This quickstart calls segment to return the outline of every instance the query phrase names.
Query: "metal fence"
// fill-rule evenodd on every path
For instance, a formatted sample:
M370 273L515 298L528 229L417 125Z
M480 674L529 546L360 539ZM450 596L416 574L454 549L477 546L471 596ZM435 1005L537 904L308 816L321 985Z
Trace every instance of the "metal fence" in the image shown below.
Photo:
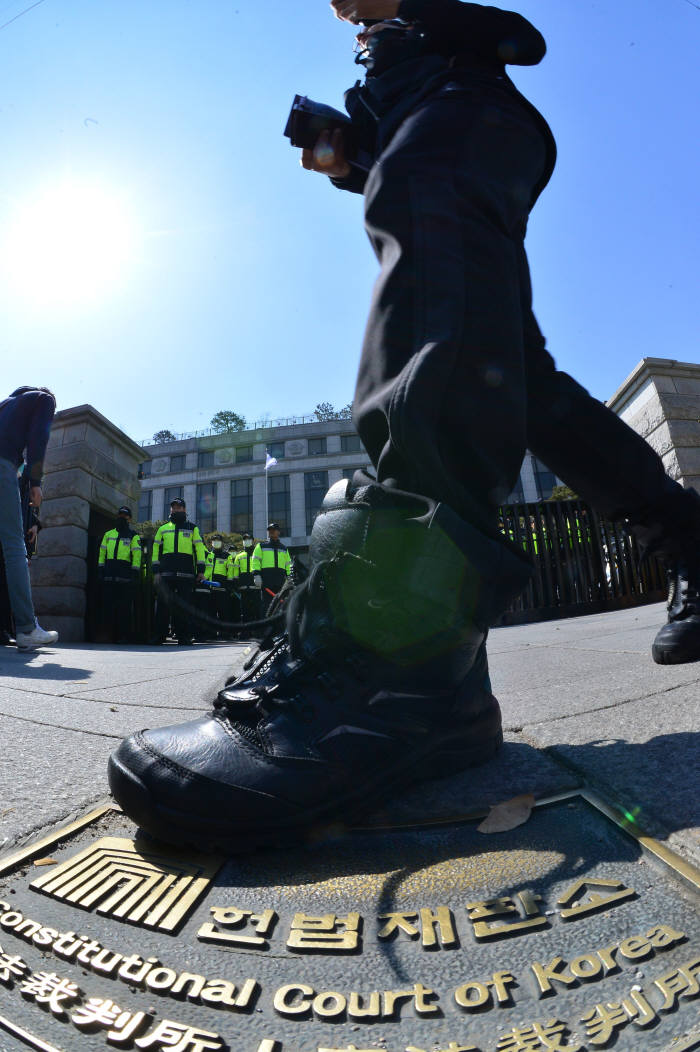
M501 515L501 529L508 538L528 553L534 565L534 574L527 588L498 622L503 625L593 613L659 601L666 596L664 571L656 560L650 559L640 563L640 553L635 539L625 524L609 522L601 518L587 505L580 501L554 501L539 503L518 503L503 507Z
M141 440L138 444L143 447L196 438L220 437L227 434L234 435L253 431L268 430L304 424L314 424L332 421L345 421L351 419L350 415L341 410L330 416L319 416L315 413L298 415L274 419L267 417L252 421L246 421L244 431L223 431L211 428L180 433L171 433L174 436L163 443L154 443L153 438Z

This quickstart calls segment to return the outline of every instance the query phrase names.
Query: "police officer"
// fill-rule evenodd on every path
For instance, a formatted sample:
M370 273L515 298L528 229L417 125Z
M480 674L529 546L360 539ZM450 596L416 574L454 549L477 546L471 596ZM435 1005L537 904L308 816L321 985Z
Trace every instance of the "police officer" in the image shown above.
M102 605L104 629L111 642L124 643L131 637L134 594L140 573L142 550L139 536L130 526L132 515L130 507L123 506L118 509L115 527L104 534L100 547L98 561L98 571L102 589Z
M171 503L169 520L158 529L154 538L152 564L155 586L158 592L155 617L155 637L153 642L157 644L164 643L170 619L179 645L189 645L192 641L193 594L195 582L203 580L206 563L206 551L198 526L187 519L185 500L176 497Z
M253 567L254 543L252 536L247 532L242 535L243 548L235 554L233 562L233 585L240 596L240 618L243 623L260 619L261 615L261 591L262 579L260 574L255 574ZM258 586L254 580L255 576L260 578Z
M267 542L259 542L255 547L251 563L254 576L254 584L261 589L263 610L265 609L291 574L292 564L289 552L285 545L280 541L280 527L276 522L270 522L267 528L268 538Z
M207 553L204 581L210 583L208 602L206 607L211 616L222 623L229 623L239 618L240 613L233 593L234 561L233 554L225 549L222 534L214 534L211 540L211 551ZM220 638L229 638L232 629L221 626L216 632L211 625L205 623L205 632L210 637L215 634ZM232 606L236 602L236 608Z

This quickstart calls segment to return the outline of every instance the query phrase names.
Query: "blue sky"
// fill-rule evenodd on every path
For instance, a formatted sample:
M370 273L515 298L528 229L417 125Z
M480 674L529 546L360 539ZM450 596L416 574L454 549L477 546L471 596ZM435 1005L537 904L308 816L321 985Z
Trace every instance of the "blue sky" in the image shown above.
M351 27L334 19L325 1L304 0L304 9L280 0L44 0L0 31L3 88L0 98L0 344L4 387L33 382L54 388L61 408L89 402L138 441L165 427L177 432L205 428L216 410L231 407L251 420L310 412L320 400L342 405L350 401L376 263L362 228L362 198L336 191L324 177L304 172L281 132L295 92L341 107L343 91L355 80ZM558 364L600 398L608 398L643 356L698 361L698 57L700 11L687 0L519 0L511 5L537 25L549 43L541 66L511 70L514 81L547 117L559 145L558 169L532 215L528 237L536 312ZM28 7L27 0L0 0L0 26Z

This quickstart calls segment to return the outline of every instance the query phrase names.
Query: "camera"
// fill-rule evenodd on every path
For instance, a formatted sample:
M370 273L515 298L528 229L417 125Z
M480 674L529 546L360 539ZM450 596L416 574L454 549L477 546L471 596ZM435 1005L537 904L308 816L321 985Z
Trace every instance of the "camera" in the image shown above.
M306 96L296 95L294 99L284 132L285 136L289 138L292 146L313 149L322 131L332 132L342 128L346 159L351 161L357 157L358 148L352 124L348 116L330 106L315 102Z

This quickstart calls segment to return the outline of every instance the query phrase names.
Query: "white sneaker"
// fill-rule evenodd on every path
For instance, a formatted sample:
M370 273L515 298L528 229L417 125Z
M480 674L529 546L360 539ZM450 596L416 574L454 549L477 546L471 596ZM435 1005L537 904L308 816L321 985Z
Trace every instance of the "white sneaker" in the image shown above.
M40 627L37 621L32 632L28 633L16 632L16 641L17 649L24 651L37 649L41 647L56 643L58 639L58 632L54 631L46 631Z

